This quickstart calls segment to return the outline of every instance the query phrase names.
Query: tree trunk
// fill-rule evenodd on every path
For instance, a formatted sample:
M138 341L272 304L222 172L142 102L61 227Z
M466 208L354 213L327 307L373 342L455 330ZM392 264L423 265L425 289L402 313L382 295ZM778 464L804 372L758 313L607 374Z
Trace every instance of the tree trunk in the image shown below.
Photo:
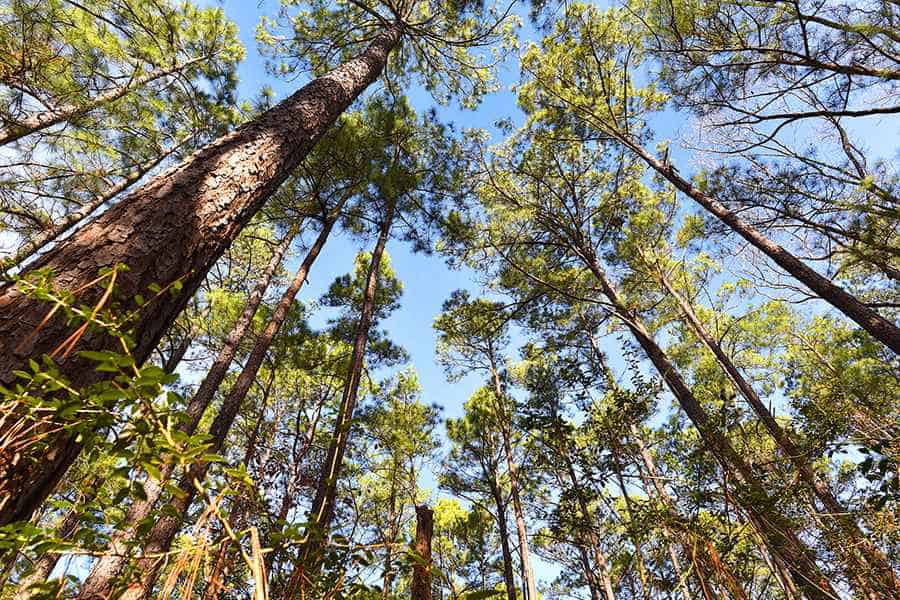
M638 429L633 423L630 427L631 434L638 448L641 463L646 471L646 476L642 471L641 476L650 493L651 486L660 501L669 513L677 518L678 512L673 500L659 479L655 464L651 455L644 444ZM710 597L709 586L713 578L709 575L707 561L697 552L694 540L682 544L683 551L689 556L696 569L696 577L705 597ZM721 565L721 569L725 571L725 579L724 586L735 600L748 600L747 594L725 566ZM667 540L670 558L680 579L683 571L675 546L674 532L665 524L661 528ZM685 600L690 600L686 584L682 589ZM712 549L708 541L702 540L707 546L707 550ZM714 563L722 563L716 559Z
M495 478L493 484L491 484L491 490L497 510L497 524L503 562L503 569L507 600L517 600L517 591L513 572L512 555L510 548L506 508L502 498L500 485L495 472Z
M311 267L323 247L338 216L339 206L330 215L297 271L293 280L280 299L265 329L256 342L243 369L219 410L209 429L212 445L208 452L218 453L222 450L227 436L243 401L256 377L267 352L285 319L296 295L305 281ZM131 600L148 596L152 590L161 565L152 555L167 552L197 491L194 482L202 483L210 464L202 461L193 464L177 485L183 494L173 497L171 503L175 513L160 517L150 532L142 554L147 557L139 560L137 572L142 573L141 579L128 588L120 600ZM118 568L113 572L105 572L94 580L86 581L79 596L81 600L105 598Z
M396 204L396 198L389 199L367 272L361 312L356 328L351 357L331 440L317 483L316 494L311 505L305 536L306 540L300 551L300 558L294 568L285 597L289 597L301 589L308 579L318 574L334 514L338 480L347 446L365 358L365 352L375 309L375 298L378 286L379 271L384 250L393 221Z
M127 308L134 308L132 299L154 283L164 287L181 280L184 288L177 301L152 301L141 310L133 330L135 342L134 355L139 363L147 359L161 336L194 293L206 273L248 221L283 182L337 118L380 75L390 52L400 41L402 26L391 26L375 37L364 53L316 79L268 112L199 150L177 166L163 172L36 261L33 268L48 267L56 274L55 285L72 291L93 280L99 269L124 262L130 268L117 279L119 296ZM66 430L53 434L39 456L0 457L0 525L29 518L57 483L80 449ZM13 285L0 290L0 384L9 385L28 357L49 353L67 335L66 319L54 318L35 335L28 338L49 310L43 301L26 296ZM78 389L103 376L76 359L62 361L61 370ZM90 336L82 341L83 349L106 349L110 341L104 336ZM89 289L78 298L79 303L94 304L100 295Z
M594 524L585 494L567 449L563 447L561 451L566 467L566 473L569 479L568 483L574 491L587 532L588 539L599 574L604 594L607 600L615 600L615 594L608 562L601 547L599 538L594 530ZM563 434L557 434L561 440Z
M385 537L385 551L383 581L382 592L382 600L388 600L390 596L393 577L392 568L393 548L397 535L397 527L395 526L396 514L396 472L396 464L391 472L391 477L389 497L388 502L389 506L388 511L388 531Z
M82 105L64 105L48 110L33 114L25 119L9 124L0 130L0 147L29 135L85 114L107 103L120 99L131 91L160 78L178 73L190 66L204 61L207 57L198 57L171 67L158 67L140 76L133 76L124 84L117 86L97 95Z
M92 200L64 217L59 222L54 223L24 244L12 257L2 262L6 269L19 265L36 254L47 245L71 229L103 205L116 197L129 188L175 152L185 143L185 139L159 155L139 166L127 175L121 181L110 187L101 194L96 195Z
M497 406L498 425L503 443L504 456L506 461L510 480L510 489L519 547L522 575L526 593L525 600L538 600L533 571L531 564L529 546L523 508L521 501L518 473L518 467L515 463L512 450L509 419L505 408L506 404L498 369L492 358L491 363L491 372Z
M418 556L415 561L410 585L412 600L432 600L432 547L433 525L433 511L426 505L416 506L416 532L415 549Z
M752 225L742 219L718 201L702 192L678 174L674 167L663 163L625 134L615 133L616 137L668 181L711 213L817 295L843 313L896 353L900 354L900 329L856 298L808 266L784 248L767 237Z
M625 528L635 548L635 561L637 566L639 579L643 597L647 600L651 597L651 591L646 572L642 549L639 538L631 532L630 524L633 523L632 508L631 498L627 490L623 474L623 468L619 456L619 439L614 439L613 444L612 453L614 474L623 500L625 505L625 512L629 522L629 526ZM611 436L616 436L611 431Z
M12 600L26 600L32 596L27 592L27 588L37 583L45 582L62 557L62 553L55 552L51 553L48 552L39 557L34 566L31 574L18 582L18 590ZM68 512L59 526L57 535L60 539L67 540L78 530L82 513L74 508ZM105 483L105 477L97 477L86 488L85 496L81 503L86 504L92 501ZM186 352L182 351L176 353L165 362L164 371L169 374L173 373Z
M813 492L825 508L826 515L836 523L840 531L848 539L836 539L832 549L845 560L848 566L848 578L854 582L858 592L873 600L883 597L900 596L900 586L887 559L862 532L853 516L841 503L826 484L814 471L787 431L783 429L750 384L742 375L718 342L706 330L690 303L676 290L663 272L659 270L657 274L661 284L678 305L683 315L700 340L714 355L722 368L746 400L785 456L794 465L800 478Z
M38 558L32 566L31 573L17 582L17 590L11 600L27 600L33 596L28 587L45 582L64 554L57 552L46 552ZM64 540L69 539L78 529L81 523L82 513L76 506L68 511L57 529L57 538ZM80 504L86 504L93 501L105 481L103 477L93 479L85 488L85 494Z
M298 230L298 226L294 224L276 248L262 275L255 285L241 314L226 337L224 344L202 383L189 402L186 411L188 419L179 426L179 431L192 436L225 376L239 345L249 329L253 318L282 260ZM118 574L127 559L128 550L137 535L135 527L149 515L163 491L165 485L171 477L175 468L175 464L166 464L161 471L161 478L157 480L149 478L144 483L145 498L134 500L127 513L122 527L111 536L109 551L96 561L82 586L79 598L92 598L105 593L110 584L110 580Z
M203 593L203 600L218 598L219 593L225 589L224 580L231 567L235 552L230 552L232 539L226 536L220 542L214 566ZM275 370L270 370L262 401L259 406L253 430L248 437L241 463L249 473L251 462L256 454L257 445L269 398L275 379ZM249 519L250 508L248 506L250 498L244 495L234 495L232 510L228 517L231 529L236 532L243 530ZM194 590L184 590L191 594Z
M621 319L644 350L685 412L696 427L706 446L726 472L733 472L741 485L737 499L739 506L743 507L755 528L762 535L771 551L789 568L793 581L811 600L828 600L836 595L829 582L820 572L809 550L799 539L787 519L773 511L759 512L755 506L769 497L749 466L725 438L710 424L708 415L661 348L657 345L639 317L625 305L609 281L595 256L591 253L585 253L586 262L599 284L602 292L610 302L617 316Z
M600 593L600 588L597 581L597 575L594 571L594 567L591 562L589 555L585 547L581 545L576 545L577 550L582 571L590 593L591 600L603 600L604 596Z

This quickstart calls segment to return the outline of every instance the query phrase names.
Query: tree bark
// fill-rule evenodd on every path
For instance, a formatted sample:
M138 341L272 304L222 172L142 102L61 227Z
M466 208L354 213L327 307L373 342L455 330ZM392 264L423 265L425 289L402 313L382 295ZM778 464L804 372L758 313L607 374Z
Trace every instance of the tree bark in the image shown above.
M415 549L418 555L414 565L410 586L412 600L432 600L432 547L433 525L433 511L426 505L416 506L416 532Z
M377 290L381 261L393 221L396 205L396 198L389 199L367 272L361 312L356 328L351 357L331 440L317 483L316 493L310 508L304 543L300 551L300 558L294 568L285 597L290 597L304 586L309 577L315 577L319 572L334 513L338 480L349 438L351 424L356 405L367 343L375 309L375 297Z
M27 600L33 596L27 591L30 586L46 581L62 557L63 553L53 552L48 552L40 556L32 568L32 573L18 582L18 590L12 600ZM59 526L57 535L60 539L67 540L77 531L83 514L73 507L66 515ZM91 503L105 483L105 477L96 477L85 489L85 493L81 504ZM170 374L174 372L186 352L182 351L176 353L165 362L164 371Z
M222 450L227 436L245 397L255 379L267 352L285 319L296 295L306 280L309 270L323 247L338 216L339 206L330 215L297 271L293 280L281 297L265 329L256 342L241 372L209 428L212 445L208 452L218 453ZM168 551L197 492L195 482L202 483L210 464L202 461L192 465L177 485L182 493L172 498L171 505L174 509L174 514L162 516L150 531L142 553L144 557L138 561L138 572L142 574L140 580L130 585L120 600L131 600L147 597L151 592L162 564L154 556ZM105 598L124 559L118 558L119 566L113 569L111 562L117 558L110 556L110 568L95 579L86 581L79 596L81 600L92 600Z
M129 188L180 148L186 140L183 140L171 148L163 152L158 156L144 163L126 175L123 180L110 187L101 194L96 195L92 200L64 217L59 222L54 223L24 244L11 258L3 261L3 265L7 269L14 266L19 266L25 261L35 255L42 249L75 226L103 205L116 197Z
M117 279L119 296L127 308L134 308L132 298L154 284L164 287L181 280L184 288L177 301L152 301L139 312L133 331L135 342L134 355L138 362L145 361L162 335L198 287L206 273L248 221L283 182L337 118L381 73L391 50L399 43L403 27L395 24L376 36L365 52L306 85L289 98L251 122L222 137L156 177L36 261L32 268L48 267L56 274L55 285L72 291L93 280L99 269L125 262L130 268ZM0 525L28 518L52 490L80 449L64 430L54 434L41 456L0 457ZM67 326L63 318L51 319L35 336L28 337L46 315L47 307L42 301L26 296L13 285L0 290L0 384L9 385L28 357L49 353L66 334ZM100 379L102 374L86 367L82 360L70 359L62 362L61 370L77 389ZM82 340L83 349L106 349L111 342L104 336L92 336ZM88 305L97 302L99 291L87 290L77 300Z
M702 192L681 176L671 165L663 163L625 134L616 131L615 136L663 177L763 253L817 295L843 313L896 353L900 354L900 328L883 317L837 285L808 266L784 248L767 237L752 225L742 219L718 201Z
M833 549L848 565L848 578L854 582L858 592L873 600L883 597L900 596L900 586L887 559L862 532L853 516L807 462L803 453L795 444L789 433L783 429L750 384L742 375L720 345L705 328L690 304L674 287L662 270L657 270L657 279L671 297L675 300L683 315L700 340L714 355L722 368L746 400L785 456L794 466L801 480L809 487L825 508L826 514L838 527L845 539L834 539Z
M158 67L140 76L132 76L126 83L112 88L95 96L83 105L65 105L33 114L22 120L9 124L0 130L0 147L52 126L83 115L96 109L103 105L121 98L130 92L140 87L163 77L178 73L193 65L204 61L207 57L198 57L170 67Z
M597 280L601 290L611 304L615 313L623 322L643 349L685 412L696 427L706 446L726 472L733 472L741 485L736 499L770 549L790 571L791 577L797 588L801 590L812 600L827 600L837 596L829 581L821 574L809 550L799 539L787 519L773 511L760 512L755 505L770 498L749 466L731 445L710 423L709 416L679 374L662 349L658 346L640 318L624 304L594 255L583 248L586 264Z

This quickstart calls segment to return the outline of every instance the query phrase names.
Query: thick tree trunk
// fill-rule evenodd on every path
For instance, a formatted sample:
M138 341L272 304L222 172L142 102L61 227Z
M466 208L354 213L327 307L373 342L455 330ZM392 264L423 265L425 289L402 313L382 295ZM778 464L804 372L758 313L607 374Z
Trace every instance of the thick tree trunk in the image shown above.
M76 210L68 214L59 221L54 223L24 244L10 259L1 261L5 269L15 266L19 266L25 261L35 255L46 246L64 234L106 203L120 195L175 152L183 145L186 140L181 142L152 159L139 166L124 177L121 181L110 187L101 194L96 195L93 199Z
M844 559L848 567L848 576L860 594L873 600L883 597L900 596L900 585L887 559L862 532L853 516L836 497L826 483L817 475L791 437L781 426L750 384L742 375L720 345L705 328L691 305L673 286L661 269L657 274L659 282L676 302L685 318L700 340L714 355L722 368L746 400L785 456L794 465L801 480L809 487L825 508L826 518L833 520L846 539L835 539L833 551Z
M130 92L157 79L178 73L195 64L202 62L207 57L202 57L189 60L171 67L159 67L142 75L133 76L126 83L110 89L92 98L83 105L64 105L48 110L33 114L26 118L7 125L0 130L0 147L34 133L83 115L96 109L103 105L121 98Z
M518 469L514 459L511 441L509 417L506 410L506 404L498 369L492 359L491 372L496 402L496 408L498 423L503 443L503 449L510 480L510 489L519 547L521 570L526 593L525 600L537 600L537 593L531 561L527 532L520 492Z
M164 287L181 280L184 288L177 301L156 301L144 306L134 327L135 359L144 361L213 265L243 227L301 161L341 113L379 76L390 52L398 43L403 29L398 25L379 33L364 53L318 78L269 111L191 155L178 166L166 170L36 261L33 268L48 267L56 274L55 285L72 291L93 280L99 269L124 262L130 268L117 279L119 296L129 309L135 295L146 292L151 283ZM76 443L64 430L54 434L39 456L0 456L0 525L28 518L50 492L79 451ZM48 353L65 337L68 328L63 318L52 319L36 335L30 336L49 310L43 302L24 295L15 285L0 289L0 383L8 386L28 358ZM60 367L77 388L96 381L103 375L85 367L84 360L68 359ZM105 336L95 336L82 340L82 349L105 349L110 342ZM95 291L85 291L78 302L91 305L100 297Z
M585 253L586 263L598 282L601 290L611 304L617 316L621 319L648 356L685 412L696 427L706 446L726 472L733 472L741 485L737 499L739 506L743 507L755 528L765 540L767 545L789 570L793 581L811 600L828 600L836 595L829 582L820 572L810 552L799 539L787 519L771 510L761 514L755 506L769 497L753 473L751 468L724 437L711 425L709 417L664 352L657 344L638 316L625 305L608 279L599 262L591 253Z
M393 221L397 200L392 198L388 203L367 272L361 311L356 327L351 358L330 444L317 483L316 493L310 508L304 543L300 551L300 558L296 565L287 589L286 598L299 591L308 579L318 574L334 514L337 486L349 438L365 357L365 352L375 309L375 302L381 261Z
M311 267L325 243L338 216L339 206L323 225L322 229L297 271L293 280L281 297L264 331L258 338L241 372L210 426L209 432L212 442L209 452L220 453L231 427L245 397L256 377L267 352L285 319L296 295L305 281ZM162 564L153 556L168 551L174 538L182 524L184 517L197 492L194 482L202 483L209 467L207 462L194 463L177 484L182 493L172 498L171 505L175 512L161 517L150 531L142 553L146 558L139 559L137 571L142 574L139 581L131 585L121 597L122 600L133 600L146 597L150 594ZM110 569L91 582L86 581L79 598L83 600L105 598L118 569Z
M418 556L414 564L410 586L412 600L432 600L432 547L433 525L433 511L426 505L416 506L416 530L415 549Z
M679 175L672 165L665 164L624 134L616 133L619 139L663 177L767 256L788 273L806 286L818 296L843 313L896 353L900 354L900 328L883 317L837 285L808 266L784 248L767 237L760 231L713 198L705 194Z

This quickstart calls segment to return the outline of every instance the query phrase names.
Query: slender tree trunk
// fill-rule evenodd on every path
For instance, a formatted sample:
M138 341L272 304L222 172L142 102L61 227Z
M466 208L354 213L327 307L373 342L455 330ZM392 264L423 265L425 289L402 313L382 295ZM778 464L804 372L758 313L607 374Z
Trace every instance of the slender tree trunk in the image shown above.
M595 572L588 553L585 547L580 544L576 546L579 556L579 560L585 580L588 586L591 600L602 600L605 598L601 593L599 585L597 581L597 575Z
M494 481L491 485L491 490L497 511L497 515L498 535L500 543L503 562L504 584L505 582L507 600L517 600L517 590L513 570L513 561L509 541L509 537L506 508L502 498L500 484L495 472L495 477Z
M173 154L187 141L183 140L171 148L163 152L158 156L144 163L129 173L119 182L97 195L90 201L64 217L59 221L54 223L24 244L10 259L2 261L5 268L19 266L25 261L35 255L46 246L74 227L103 205L124 192L153 169Z
M339 206L330 215L297 271L291 283L281 297L264 331L258 338L238 378L220 408L209 429L212 445L208 452L219 453L222 449L231 427L245 397L256 377L267 352L285 319L296 295L306 280L309 270L323 247L338 216ZM147 597L151 592L162 563L154 556L168 551L174 538L182 524L185 515L197 492L195 482L202 483L210 464L201 460L191 466L178 483L181 494L174 496L170 503L175 512L161 517L150 531L142 553L145 557L137 562L137 572L142 574L139 581L131 585L120 600L132 600ZM111 583L110 579L116 573L104 574L104 576L84 585L79 598L83 600L104 598Z
M200 331L200 325L198 321L191 328L184 337L172 351L170 355L165 360L162 366L163 370L169 374L173 374L187 353L191 345L196 338ZM208 313L208 306L201 312L200 319L204 318Z
M412 600L432 600L432 547L433 525L433 511L426 505L416 506L416 532L415 549L418 555L413 567L413 571L410 585Z
M629 429L632 438L638 449L639 460L635 460L638 473L649 496L654 492L669 514L676 519L680 520L679 512L673 500L659 478L653 458L643 442L643 438L637 426L631 422ZM680 544L685 554L690 557L695 569L695 576L704 597L708 600L712 597L709 588L713 578L709 575L707 561L697 553L695 541ZM664 522L660 527L667 542L667 549L675 572L680 582L681 594L685 600L691 600L689 589L685 580L683 568L676 547L675 536L672 529ZM592 352L600 366L610 390L619 390L619 386L593 334L588 331L588 337ZM727 568L720 560L715 559L711 562L719 565L728 578L725 586L730 592L735 600L748 600L747 595ZM714 551L708 541L702 540L713 553ZM686 531L692 538L693 533Z
M186 412L188 419L179 426L179 430L188 435L195 433L197 426L224 378L241 342L245 336L272 280L298 230L298 225L294 224L275 249L263 273L251 292L243 311L233 326L204 380L187 405ZM97 560L81 587L80 598L94 598L108 593L111 579L117 575L126 561L129 548L133 543L137 534L136 526L146 519L153 509L175 469L175 464L167 464L162 468L159 481L148 477L144 484L145 498L135 500L129 508L122 527L111 536L109 551Z
M384 568L382 592L382 600L386 600L390 597L393 578L392 568L393 546L396 540L397 534L397 526L394 524L397 518L396 499L397 494L396 485L396 477L392 476L390 484L388 516L388 530L385 539L385 551ZM394 465L394 469L390 472L396 475L396 465Z
M787 519L771 510L762 513L755 506L769 497L749 466L731 445L711 424L707 413L688 387L662 349L658 346L638 315L628 309L606 276L596 257L591 253L585 253L586 263L598 282L602 292L612 305L614 310L644 350L683 409L696 427L705 444L726 472L734 472L741 485L738 496L739 506L743 507L755 528L762 535L771 551L778 556L789 569L794 583L812 600L829 600L836 595L829 582L820 572L810 552L799 539Z
M376 36L364 53L316 79L269 111L198 151L177 166L163 172L34 262L33 268L48 267L56 274L55 284L62 289L75 290L94 280L99 269L125 262L130 268L116 280L125 309L134 308L133 298L155 284L165 287L180 280L184 289L176 301L162 300L148 303L139 313L133 329L136 361L143 362L200 284L206 273L248 221L283 182L337 118L380 75L390 52L399 42L403 26L395 24ZM0 525L29 518L54 487L81 449L64 429L51 435L39 456L0 456ZM28 357L49 353L67 334L68 326L63 318L50 319L35 335L31 335L49 310L45 303L22 293L15 285L0 289L0 384L9 385ZM102 375L85 366L83 359L62 360L61 369L77 389L100 379ZM109 349L112 341L99 334L82 339L82 349ZM99 290L87 289L77 298L80 303L91 305L99 299Z
M826 514L838 527L840 531L847 539L836 539L833 550L844 558L849 567L848 578L855 582L858 592L873 600L881 597L900 596L900 586L887 559L861 531L855 519L836 497L826 483L817 475L791 437L781 426L750 384L742 375L718 342L706 330L690 303L676 289L660 269L657 274L661 284L678 305L683 315L700 340L714 355L722 368L744 397L782 452L793 464L800 478L813 492L825 508Z
M525 586L526 600L538 600L537 592L531 563L525 518L520 493L518 466L515 462L511 445L510 422L511 417L507 415L505 398L498 370L492 358L491 363L492 378L496 400L498 424L503 442L504 455L509 473L512 502L518 540L522 575Z
M377 241L372 254L367 274L360 317L357 323L350 362L330 444L318 479L316 493L311 505L305 537L306 541L301 548L300 559L296 565L288 587L286 598L302 588L309 577L315 577L319 571L334 514L337 486L349 438L365 357L365 352L374 313L380 266L385 247L393 221L397 200L393 198L388 201Z
M11 600L27 600L34 595L28 590L31 586L45 582L63 555L57 552L46 552L36 560L32 567L31 573L17 582L17 590ZM60 523L57 532L57 538L67 541L78 530L83 513L74 506L66 514ZM85 488L85 494L80 504L86 504L93 501L105 481L103 477L93 479Z
M230 552L232 539L226 536L220 543L215 564L203 593L204 600L211 598L217 598L220 591L224 590L224 580L231 567L235 552ZM248 437L241 463L249 472L252 460L256 455L260 432L272 387L275 380L275 369L269 371L269 376L264 391L263 400L260 404L253 429ZM249 499L246 495L234 495L233 508L228 518L232 531L242 531L248 521ZM194 590L186 590L190 593Z
M130 92L157 79L178 73L193 65L205 61L207 57L198 57L170 67L158 67L142 75L133 76L124 84L112 88L97 95L84 104L80 105L62 105L50 110L35 113L24 119L8 124L0 130L0 147L52 126L83 115L96 109L103 105L121 98Z
M900 328L883 317L837 285L808 266L784 248L767 237L752 225L739 217L727 207L698 189L680 175L671 165L663 163L625 134L617 132L616 137L663 177L763 253L817 295L843 313L896 353L900 353Z
M600 571L599 575L605 596L607 600L615 600L615 594L610 570L608 562L600 544L600 540L596 534L587 499L567 449L563 448L561 452L565 462L567 475L569 479L568 484L572 487L581 512L596 567ZM559 434L560 439L562 434Z
M631 498L627 490L623 474L623 468L619 457L618 440L614 439L613 444L616 444L612 449L614 472L618 486L625 504L625 512L630 524L633 522ZM629 531L629 535L635 548L635 558L643 597L648 600L651 596L651 591L646 573L646 569L643 557L640 541L637 536L632 533L630 526L625 529ZM611 431L611 436L616 436Z
M633 423L630 427L631 434L638 448L638 453L646 473L641 475L644 480L649 492L651 485L659 500L670 514L677 518L678 514L677 507L660 480L653 458L645 446L641 434ZM697 551L694 540L681 544L685 554L691 558L696 570L695 575L705 597L710 597L709 586L714 578L709 575L707 561ZM712 563L720 565L719 569L723 572L725 578L724 587L728 589L732 597L737 600L748 600L748 596L729 570L718 558L713 558ZM680 579L683 572L675 545L675 535L667 525L662 525L662 531L668 542L670 558ZM708 541L702 540L706 545L707 554L714 551ZM688 592L685 585L682 589L685 600L689 600Z

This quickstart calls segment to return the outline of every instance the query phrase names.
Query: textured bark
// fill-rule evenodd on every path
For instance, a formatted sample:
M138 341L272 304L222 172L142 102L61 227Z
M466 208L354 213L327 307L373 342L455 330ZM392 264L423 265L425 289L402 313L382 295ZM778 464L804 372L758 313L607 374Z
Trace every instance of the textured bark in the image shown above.
M525 592L525 600L537 600L537 593L531 561L524 513L521 501L518 473L518 467L515 463L513 455L509 425L506 413L502 384L497 366L491 359L491 372L497 406L498 427L500 431L503 444L503 449L510 480L510 491L519 546L520 561Z
M767 237L752 225L739 217L718 201L702 192L678 174L673 167L657 159L644 148L622 134L617 134L620 140L663 177L763 253L817 295L843 313L896 353L900 353L900 328L883 317L837 285L808 266L784 248Z
M150 171L172 155L184 142L184 140L153 159L144 163L131 172L121 181L110 187L101 194L96 195L93 199L76 210L68 214L59 221L32 238L17 251L13 257L3 262L6 268L19 265L36 254L46 246L64 234L106 203L123 193Z
M785 456L794 465L801 481L809 487L825 509L826 517L835 523L845 538L837 538L832 545L835 553L843 558L847 565L848 577L863 597L873 600L883 597L900 596L900 586L887 559L862 532L855 519L813 469L788 432L784 430L751 385L742 375L718 342L705 328L691 305L672 285L664 273L659 271L657 277L663 287L676 302L685 318L700 340L714 355L722 368L746 400Z
M338 479L341 471L355 409L369 335L375 309L375 296L377 291L380 265L393 221L397 199L391 199L388 203L367 272L362 305L354 336L351 358L328 451L317 481L317 489L309 512L308 525L305 534L306 541L300 549L300 560L296 564L287 589L286 598L301 590L308 579L317 575L321 566L325 545L334 515Z
M143 75L131 77L126 83L110 89L92 98L83 105L64 105L48 110L33 114L26 118L7 125L0 130L0 146L7 144L57 124L62 123L83 115L96 109L103 105L121 98L130 92L157 79L178 73L193 65L203 61L207 57L201 57L186 61L171 67L159 67Z
M318 78L269 111L196 152L180 164L160 174L36 261L34 267L49 267L56 275L56 286L73 291L94 279L99 269L124 262L130 268L117 279L119 295L130 309L134 295L146 292L151 283L165 287L180 279L184 288L177 301L156 301L143 307L134 326L135 358L144 362L164 332L196 290L209 269L241 230L346 108L381 73L389 53L399 41L402 29L397 25L380 33L362 54ZM41 456L9 456L0 461L0 525L29 518L51 490L79 451L76 443L64 432L59 432ZM28 357L48 353L66 336L68 328L63 318L53 319L34 336L29 336L46 314L49 307L12 286L0 289L0 383L9 384ZM78 359L63 360L60 368L78 388L102 377ZM102 335L83 338L81 349L106 349L111 342ZM87 290L78 297L80 303L91 305L98 300L99 290Z
M663 350L657 344L638 316L625 305L608 279L598 261L588 249L583 249L586 263L598 282L602 293L607 297L615 312L627 327L662 377L682 408L696 427L705 445L726 472L735 474L741 486L736 501L744 509L756 531L763 537L767 546L788 570L794 585L812 600L827 600L837 596L829 582L820 572L809 549L800 541L787 519L771 510L762 513L756 509L756 504L767 499L768 495L749 466L726 439L710 423L709 416L679 374Z
M325 243L338 216L339 206L323 225L322 229L297 271L291 283L281 297L264 331L258 338L242 370L215 417L208 431L212 442L209 452L218 454L224 446L225 441L242 403L256 377L268 350L281 327L298 292L306 280L309 271ZM161 517L150 531L142 553L145 558L138 560L138 572L142 573L140 580L131 585L121 597L122 600L132 600L149 596L162 565L154 556L168 551L197 492L195 482L202 483L209 467L208 462L199 462L192 465L180 480L178 486L182 493L171 500L174 513ZM111 589L112 581L119 569L113 569L110 561L110 569L82 588L79 598L83 600L105 598Z
M410 586L412 600L432 600L432 547L433 525L433 511L426 505L416 506L416 530L415 549L419 557L414 564Z

